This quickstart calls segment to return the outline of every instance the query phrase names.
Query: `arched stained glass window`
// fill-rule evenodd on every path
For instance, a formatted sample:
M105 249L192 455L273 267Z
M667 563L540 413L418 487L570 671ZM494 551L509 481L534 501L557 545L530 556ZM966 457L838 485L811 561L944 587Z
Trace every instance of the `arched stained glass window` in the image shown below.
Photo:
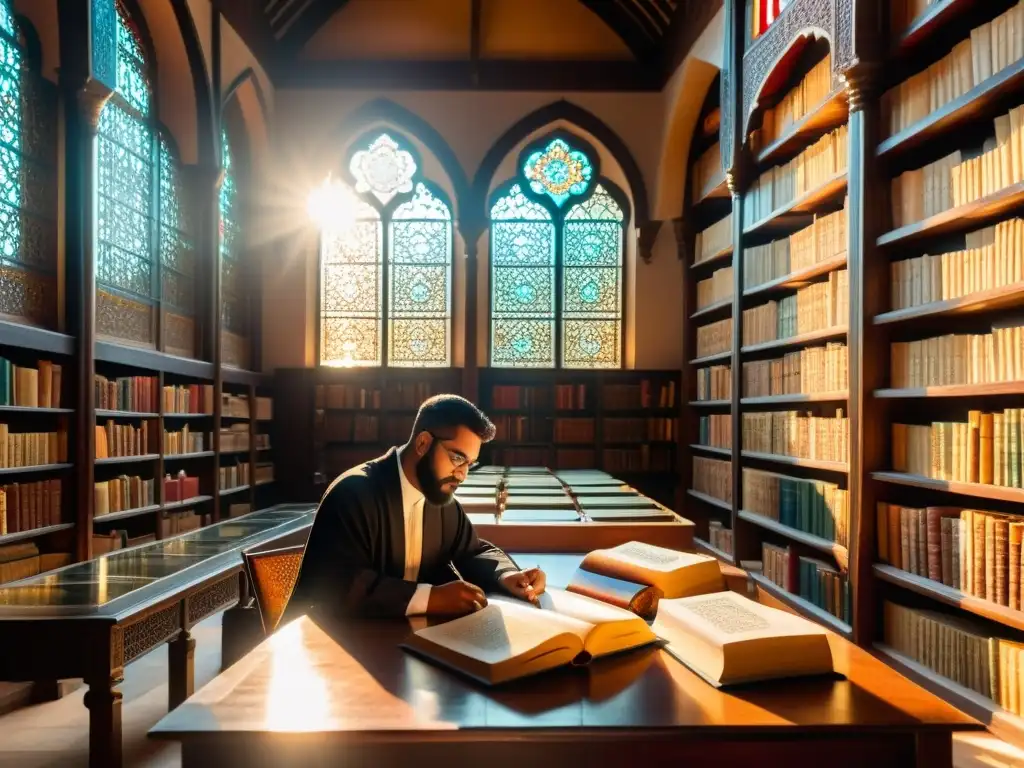
M321 362L327 364L367 366L381 365L383 302L383 242L381 217L376 209L360 200L354 212L355 220L351 224L337 228L325 227L321 234Z
M102 109L98 126L97 141L97 332L100 336L145 346L155 346L159 328L162 350L189 357L195 352L194 298L195 252L192 223L182 191L180 161L167 136L161 132L152 112L153 96L144 46L120 0L116 0L117 87Z
M570 137L557 136L529 146L520 157L520 175L503 185L492 199L490 212L491 310L491 366L500 367L621 368L623 299L622 289L625 213L625 199L610 181L600 176L592 150Z
M385 364L396 367L441 367L451 365L451 299L453 223L452 209L439 189L423 178L416 154L406 141L387 131L365 136L354 144L347 167L351 183L345 185L339 206L353 209L339 212L335 222L324 223L321 235L320 274L320 360L323 365L370 366Z
M98 127L98 176L97 333L143 344L153 344L156 326L155 307L157 301L153 253L154 247L153 185L156 174L154 159L154 134L150 119L150 89L142 47L119 2L117 8L117 88L102 110Z
M244 247L241 224L242 214L239 198L236 162L226 126L221 129L221 161L224 172L219 194L221 282L222 359L225 364L242 367L248 364L248 314L244 275Z
M55 86L38 74L38 62L30 60L24 31L15 19L11 0L0 0L0 314L43 326L56 327L57 311L57 268L56 235L57 190L56 149L57 99Z
M505 195L498 199L491 208L492 320L492 366L554 367L555 359L555 286L556 246L555 227L550 213L541 205L526 198L518 184L513 184Z

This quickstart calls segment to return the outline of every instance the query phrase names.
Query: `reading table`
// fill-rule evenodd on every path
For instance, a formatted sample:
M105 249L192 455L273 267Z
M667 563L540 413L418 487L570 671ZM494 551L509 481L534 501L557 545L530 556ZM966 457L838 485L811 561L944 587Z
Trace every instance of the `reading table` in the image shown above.
M192 693L194 644L189 629L207 617L235 606L243 592L242 550L297 532L312 524L312 505L283 505L223 521L196 531L112 553L0 587L0 680L23 681L83 678L88 687L84 701L90 712L89 739L90 765L105 768L121 767L121 694L118 688L126 665L164 644L169 646L169 708L173 709Z
M334 765L406 766L416 764L497 768L579 765L591 761L664 765L688 759L692 765L747 766L758 763L806 765L826 763L832 768L892 767L945 768L951 765L951 733L956 730L980 730L984 726L906 679L874 657L834 633L828 633L837 668L846 679L807 679L766 682L733 689L715 689L659 648L652 647L600 660L582 668L563 668L491 689L398 648L417 620L354 622L343 627L320 627L304 616L285 626L161 720L149 735L182 742L183 768L214 765L218 768L321 765L327 755ZM514 554L521 567L541 565L553 585L564 585L582 558L578 555ZM729 587L743 589L729 573Z

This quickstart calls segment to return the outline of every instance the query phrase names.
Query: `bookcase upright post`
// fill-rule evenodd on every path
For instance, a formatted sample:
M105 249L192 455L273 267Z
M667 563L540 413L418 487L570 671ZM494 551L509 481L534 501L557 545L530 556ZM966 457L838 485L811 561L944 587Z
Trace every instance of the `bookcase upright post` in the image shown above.
M882 329L873 322L874 316L884 309L888 293L880 289L887 284L886 266L879 257L876 244L887 195L880 195L881 182L875 150L880 135L879 66L873 63L861 63L844 74L849 96L849 177L848 262L850 289L849 329L849 410L850 426L849 469L850 543L849 572L852 580L853 600L852 624L855 642L868 646L875 636L876 605L872 571L875 530L875 508L878 501L877 484L870 473L883 468L886 454L886 422L883 403L872 395L882 385L887 375L888 350Z

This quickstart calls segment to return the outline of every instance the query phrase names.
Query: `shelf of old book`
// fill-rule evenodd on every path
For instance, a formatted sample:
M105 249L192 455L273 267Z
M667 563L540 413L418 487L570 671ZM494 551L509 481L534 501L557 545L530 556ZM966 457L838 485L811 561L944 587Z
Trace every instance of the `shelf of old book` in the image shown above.
M103 524L120 520L137 517L161 511L162 507L158 504L152 504L141 507L114 512L111 512L94 516L93 521L94 526L99 524Z
M75 527L73 523L61 523L20 531L7 533L0 536L0 546L26 540L50 535L56 533L69 530Z
M798 148L814 139L846 122L848 118L848 97L845 87L830 93L804 116L790 125L781 135L757 153L755 162L760 167L769 166L781 158L791 154Z
M848 399L848 391L832 391L809 393L782 394L756 397L743 397L740 401L743 406L765 406L806 403L821 402L842 402Z
M902 675L986 725L996 737L1018 745L1024 743L1024 719L1000 706L990 697L958 683L883 642L874 644L874 651ZM987 667L984 677L988 677ZM971 665L964 662L965 668ZM940 649L938 655L944 655Z
M69 357L74 354L75 338L72 336L32 325L9 320L0 319L0 346L17 348L36 353L43 356L50 355L65 357Z
M1024 85L1024 59L1019 59L958 97L940 107L929 112L927 116L891 136L880 143L876 151L880 158L887 159L921 146L928 142L937 140L947 133L961 128L971 122L995 116L1005 100L1021 90Z
M758 297L788 290L800 288L810 284L816 278L848 266L845 252L840 256L821 261L805 268L777 278L767 282L744 289L743 298Z
M891 471L872 472L872 477L876 480L888 483L950 493L975 499L990 499L1009 502L1024 503L1024 489L987 484L958 482L936 479L920 475Z
M127 411L112 409L106 409L96 408L95 415L100 418L114 418L137 419L155 419L159 417L159 413L153 412Z
M830 203L838 201L847 189L847 172L843 171L824 183L791 201L780 206L763 218L745 227L743 231L744 237L763 233L788 232L799 230L811 222L808 216L793 216L803 214L810 214Z
M9 405L0 405L0 417L8 415L14 416L21 415L65 415L74 413L74 409L57 407L52 407Z
M848 473L849 467L847 463L817 459L796 457L778 454L750 451L744 450L741 455L745 459L825 471L842 474Z
M0 467L0 475L6 476L11 475L34 474L51 473L66 470L74 466L70 463L50 463L30 466L10 467Z
M811 602L799 596L787 591L757 571L751 571L748 576L753 580L757 587L791 610L823 625L840 635L848 639L852 638L852 627L847 623Z
M927 8L915 18L907 20L907 26L899 32L894 48L894 55L899 58L908 58L914 54L919 47L927 45L931 36L938 30L953 23L974 4L976 0L938 0L930 3Z
M691 449L713 454L715 454L726 457L730 457L732 453L731 448L726 448L701 444L690 444Z
M705 503L725 511L731 512L731 505L727 502L704 493L689 488L686 493L691 497L699 500Z
M707 258L702 260L696 261L689 265L690 270L699 270L707 267L716 266L724 266L731 262L731 258L734 250L733 246L730 244Z
M695 400L690 402L690 406L698 408L722 408L731 406L731 400L715 399L717 400Z
M191 506L196 506L213 500L213 497L209 495L200 495L179 501L171 502L167 502L162 505L162 511L172 511Z
M875 316L874 324L888 324L908 322L921 319L939 318L947 316L952 317L983 312L1001 310L1024 305L1024 282L973 292L959 297L892 310Z
M732 297L730 297L718 300L692 313L690 317L691 320L701 320L723 316L731 314L732 304Z
M979 616L996 623L1018 630L1024 631L1024 612L989 600L965 593L961 590L926 577L908 572L889 564L875 563L872 568L877 577L883 581L906 589L919 595L933 599L944 604Z
M1024 381L1007 381L987 384L954 385L911 388L888 388L875 390L874 394L875 398L892 399L903 399L937 397L942 398L1011 396L1024 394Z
M832 555L843 571L847 570L849 562L849 552L848 548L828 539L782 524L778 521L757 513L742 509L737 512L739 518L784 537L799 542L804 545L824 553Z
M731 350L720 352L708 355L690 360L690 364L696 366L701 366L716 362L730 360L732 356Z
M849 330L846 325L821 329L805 333L755 344L746 345L741 348L742 355L752 355L767 351L808 345L820 341L825 341L846 336Z
M94 463L99 466L106 465L121 464L144 463L159 460L160 454L153 453L136 455L97 458Z
M949 209L919 221L896 228L878 237L877 244L882 247L903 246L943 235L967 232L995 222L1013 212L1024 205L1024 183L1016 183L969 203Z
M735 565L735 558L730 554L713 546L709 543L698 537L693 538L694 545L698 552L710 555L721 561L731 565Z

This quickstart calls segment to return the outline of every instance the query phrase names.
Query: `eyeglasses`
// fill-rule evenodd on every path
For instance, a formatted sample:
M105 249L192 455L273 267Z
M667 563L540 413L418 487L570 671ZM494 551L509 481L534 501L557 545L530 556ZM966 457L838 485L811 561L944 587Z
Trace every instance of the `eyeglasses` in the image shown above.
M462 467L470 464L469 458L459 452L451 450L441 442L443 438L432 432L427 432L433 437L435 442L446 454L454 469L458 469Z

